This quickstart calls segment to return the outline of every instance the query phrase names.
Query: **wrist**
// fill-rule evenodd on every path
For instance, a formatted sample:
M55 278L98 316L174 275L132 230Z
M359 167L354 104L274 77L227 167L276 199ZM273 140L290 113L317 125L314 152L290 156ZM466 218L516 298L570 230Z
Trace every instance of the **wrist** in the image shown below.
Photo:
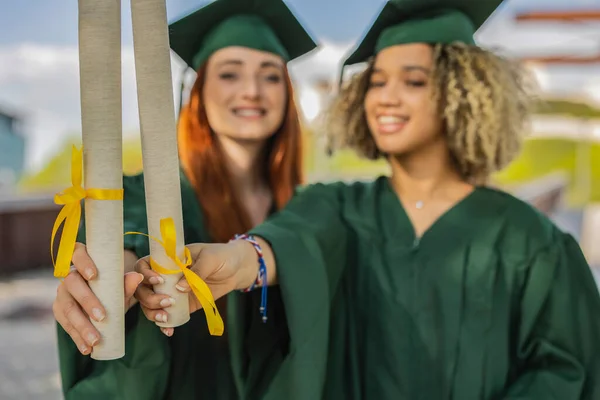
M259 268L256 252L252 244L244 240L235 240L231 242L231 246L235 246L235 254L238 254L237 262L238 264L236 270L236 285L235 290L244 290L251 286L257 279Z
M263 322L267 322L267 290L268 284L267 273L267 269L263 251L260 240L252 235L242 234L244 235L236 235L234 242L238 242L240 247L240 253L241 258L238 270L240 273L240 278L238 281L238 289L244 292L248 292L261 287L261 303L259 311Z

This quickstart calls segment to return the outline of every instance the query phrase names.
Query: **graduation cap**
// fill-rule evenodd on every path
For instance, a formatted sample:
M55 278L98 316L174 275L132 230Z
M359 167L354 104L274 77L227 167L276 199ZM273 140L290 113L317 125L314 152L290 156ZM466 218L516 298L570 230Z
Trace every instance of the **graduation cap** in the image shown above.
M447 44L455 42L461 42L469 44L475 44L473 36L479 27L483 24L502 2L502 0L388 0L364 37L341 67L366 61L372 56L385 48L395 45L414 43Z
M273 53L279 55L287 62L314 49L316 44L291 11L282 0L216 0L169 25L170 43L172 50L179 55L188 66L196 70L217 50L231 46L240 46Z

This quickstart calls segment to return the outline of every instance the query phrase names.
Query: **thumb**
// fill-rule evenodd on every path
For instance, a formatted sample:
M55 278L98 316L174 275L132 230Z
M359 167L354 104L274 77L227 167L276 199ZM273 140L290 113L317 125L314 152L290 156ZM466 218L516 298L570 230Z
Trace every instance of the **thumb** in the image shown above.
M136 272L130 272L124 275L124 295L126 304L128 304L131 298L134 294L137 288L144 279L143 275Z
M175 286L175 287L178 291L183 293L187 293L191 291L191 288L185 276L181 278Z

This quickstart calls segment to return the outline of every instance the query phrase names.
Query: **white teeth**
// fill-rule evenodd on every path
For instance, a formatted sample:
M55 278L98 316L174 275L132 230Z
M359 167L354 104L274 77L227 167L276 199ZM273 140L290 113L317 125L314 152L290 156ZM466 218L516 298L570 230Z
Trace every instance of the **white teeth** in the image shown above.
M262 116L263 112L260 110L245 109L241 109L239 110L234 110L235 114L244 117L251 117Z
M406 118L397 116L391 116L387 115L385 116L379 116L377 119L378 123L383 124L394 124L406 122L407 120Z

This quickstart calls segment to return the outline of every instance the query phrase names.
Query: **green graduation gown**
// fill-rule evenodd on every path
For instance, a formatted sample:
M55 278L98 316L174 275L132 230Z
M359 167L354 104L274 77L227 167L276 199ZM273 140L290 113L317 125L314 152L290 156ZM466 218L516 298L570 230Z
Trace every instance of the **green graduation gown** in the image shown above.
M600 399L600 298L595 282L577 243L529 205L501 191L480 187L437 220L420 238L416 238L410 220L386 178L382 177L370 183L311 185L295 196L288 206L251 231L271 243L276 258L278 278L290 338L283 349L249 340L252 335L231 335L233 356L241 359L239 373L243 399L285 400L368 400L511 399L550 400ZM256 374L262 364L276 373ZM283 357L272 359L274 348L283 353Z
M97 361L80 354L69 336L58 325L58 347L63 390L66 399L138 400L189 399L229 400L237 398L225 337L214 337L209 335L204 312L193 313L189 323L176 329L172 338L166 337L154 323L147 320L137 304L126 313L126 354L121 360ZM124 177L124 231L148 232L147 227L143 175ZM182 173L181 185L185 243L210 242L210 238L203 226L203 216L193 188ZM148 239L140 235L127 235L124 239L126 249L132 250L140 257L150 254ZM81 227L78 241L85 242L85 229Z

